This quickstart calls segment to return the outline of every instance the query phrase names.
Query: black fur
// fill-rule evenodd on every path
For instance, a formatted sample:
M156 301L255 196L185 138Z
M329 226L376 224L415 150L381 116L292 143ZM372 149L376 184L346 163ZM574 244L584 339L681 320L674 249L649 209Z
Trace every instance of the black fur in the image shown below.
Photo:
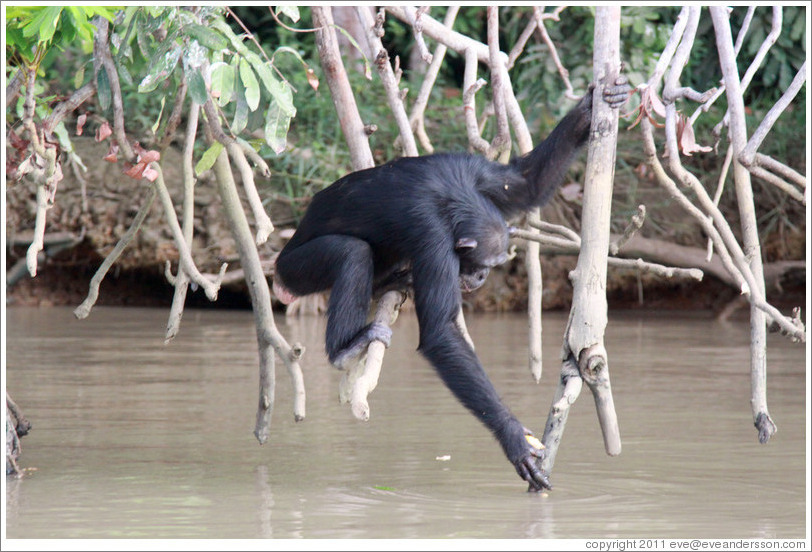
M339 366L373 340L389 341L378 328L366 324L370 301L377 287L411 284L420 328L420 350L456 397L493 432L520 476L528 481L532 490L551 487L538 462L542 454L524 438L530 433L503 404L475 354L454 322L461 305L460 284L465 288L479 287L491 268L505 261L508 241L506 219L546 202L560 185L573 158L587 140L591 121L592 88L535 150L504 165L470 154L443 154L399 159L378 167L351 173L315 195L296 232L277 258L275 282L296 296L332 289L329 302L326 347L330 361Z

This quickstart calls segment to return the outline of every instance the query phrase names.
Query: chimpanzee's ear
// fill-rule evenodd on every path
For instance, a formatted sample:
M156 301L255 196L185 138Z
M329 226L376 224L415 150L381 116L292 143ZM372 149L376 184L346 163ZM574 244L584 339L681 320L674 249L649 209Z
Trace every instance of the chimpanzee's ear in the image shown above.
M468 249L474 250L477 247L478 243L474 238L463 237L458 239L455 245L455 250Z

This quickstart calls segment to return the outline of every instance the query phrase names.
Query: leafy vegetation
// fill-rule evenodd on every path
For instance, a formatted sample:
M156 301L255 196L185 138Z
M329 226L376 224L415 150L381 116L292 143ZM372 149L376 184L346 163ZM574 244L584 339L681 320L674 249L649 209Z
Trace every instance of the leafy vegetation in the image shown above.
M158 142L167 130L172 103L185 85L192 100L201 103L209 90L235 134L243 133L264 158L272 160L273 176L261 190L266 205L281 202L289 206L293 222L302 214L308 197L349 170L349 160L328 89L317 87L321 72L312 32L290 32L277 18L303 28L309 27L309 8L282 7L277 15L262 7L235 8L230 18L223 7L183 8L130 6L119 10L104 7L14 6L6 9L8 80L22 67L37 68L36 96L38 117L45 118L56 101L94 78L91 55L95 28L91 20L99 15L112 23L113 55L125 101L127 130L146 144ZM546 44L532 40L510 74L533 135L543 137L573 104L563 96L561 80ZM803 7L789 5L783 8L784 30L765 60L761 78L749 86L746 101L755 125L781 94L807 56L802 47L806 24ZM652 72L678 14L679 7L624 7L621 31L622 55L631 83L639 84ZM463 60L450 51L426 112L427 129L437 150L451 151L467 148L459 100ZM566 66L576 92L583 90L591 78L591 47L594 19L593 8L578 6L564 9L559 21L547 21L546 28ZM393 146L397 132L376 80L368 81L361 70L351 67L349 71L363 120L378 125L371 142L378 163L398 155ZM619 213L634 212L643 183L635 171L642 161L635 134L621 133L616 200L621 203ZM709 18L703 18L684 83L702 91L715 85L720 78ZM797 105L781 119L789 131L772 134L764 153L776 155L802 168L805 160L804 144L793 137L804 134L805 106ZM399 54L412 99L421 81L422 66L409 66L413 38L406 24L390 18L386 22L384 40L390 50ZM798 206L771 190L757 188L767 231L781 224L790 225ZM772 26L771 9L756 9L740 58L740 71L744 70ZM530 7L500 9L503 46L513 44L527 23ZM455 22L455 30L484 41L487 28L483 9L463 6ZM109 76L103 68L96 77L95 116L112 118ZM697 137L709 137L712 125L725 113L724 101L718 101L710 115L699 119L696 127ZM709 173L718 173L720 162L716 156L697 156L685 161ZM214 160L213 150L201 159L208 146L199 140L197 156L199 171L207 169ZM742 24L745 10L735 10L732 19L734 36ZM22 116L23 94L13 109L18 121ZM442 20L445 8L432 8L432 16ZM59 126L60 140L69 144L68 132ZM256 42L244 40L249 30Z

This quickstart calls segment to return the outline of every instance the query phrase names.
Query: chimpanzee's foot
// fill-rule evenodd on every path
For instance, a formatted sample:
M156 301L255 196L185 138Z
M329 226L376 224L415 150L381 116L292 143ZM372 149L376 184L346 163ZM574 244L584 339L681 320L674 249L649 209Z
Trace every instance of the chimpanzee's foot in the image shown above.
M339 352L331 359L331 363L337 368L343 370L348 366L350 362L355 360L365 353L369 344L374 341L378 341L384 344L388 348L391 343L392 329L388 326L375 322L373 322L360 331L358 335L351 341L349 345Z

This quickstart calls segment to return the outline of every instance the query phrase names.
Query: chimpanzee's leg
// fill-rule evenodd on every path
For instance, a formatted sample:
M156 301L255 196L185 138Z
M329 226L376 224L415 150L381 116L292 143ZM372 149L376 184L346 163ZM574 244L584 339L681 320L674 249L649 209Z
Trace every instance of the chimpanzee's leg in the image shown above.
M375 324L366 325L371 297L374 270L372 252L368 243L356 238L340 235L327 235L312 240L292 249L284 249L276 261L276 276L280 278L282 285L296 295L305 295L331 289L327 316L326 347L331 363L340 367L345 361L356 356L373 340L380 340L388 346L391 338L391 329Z

